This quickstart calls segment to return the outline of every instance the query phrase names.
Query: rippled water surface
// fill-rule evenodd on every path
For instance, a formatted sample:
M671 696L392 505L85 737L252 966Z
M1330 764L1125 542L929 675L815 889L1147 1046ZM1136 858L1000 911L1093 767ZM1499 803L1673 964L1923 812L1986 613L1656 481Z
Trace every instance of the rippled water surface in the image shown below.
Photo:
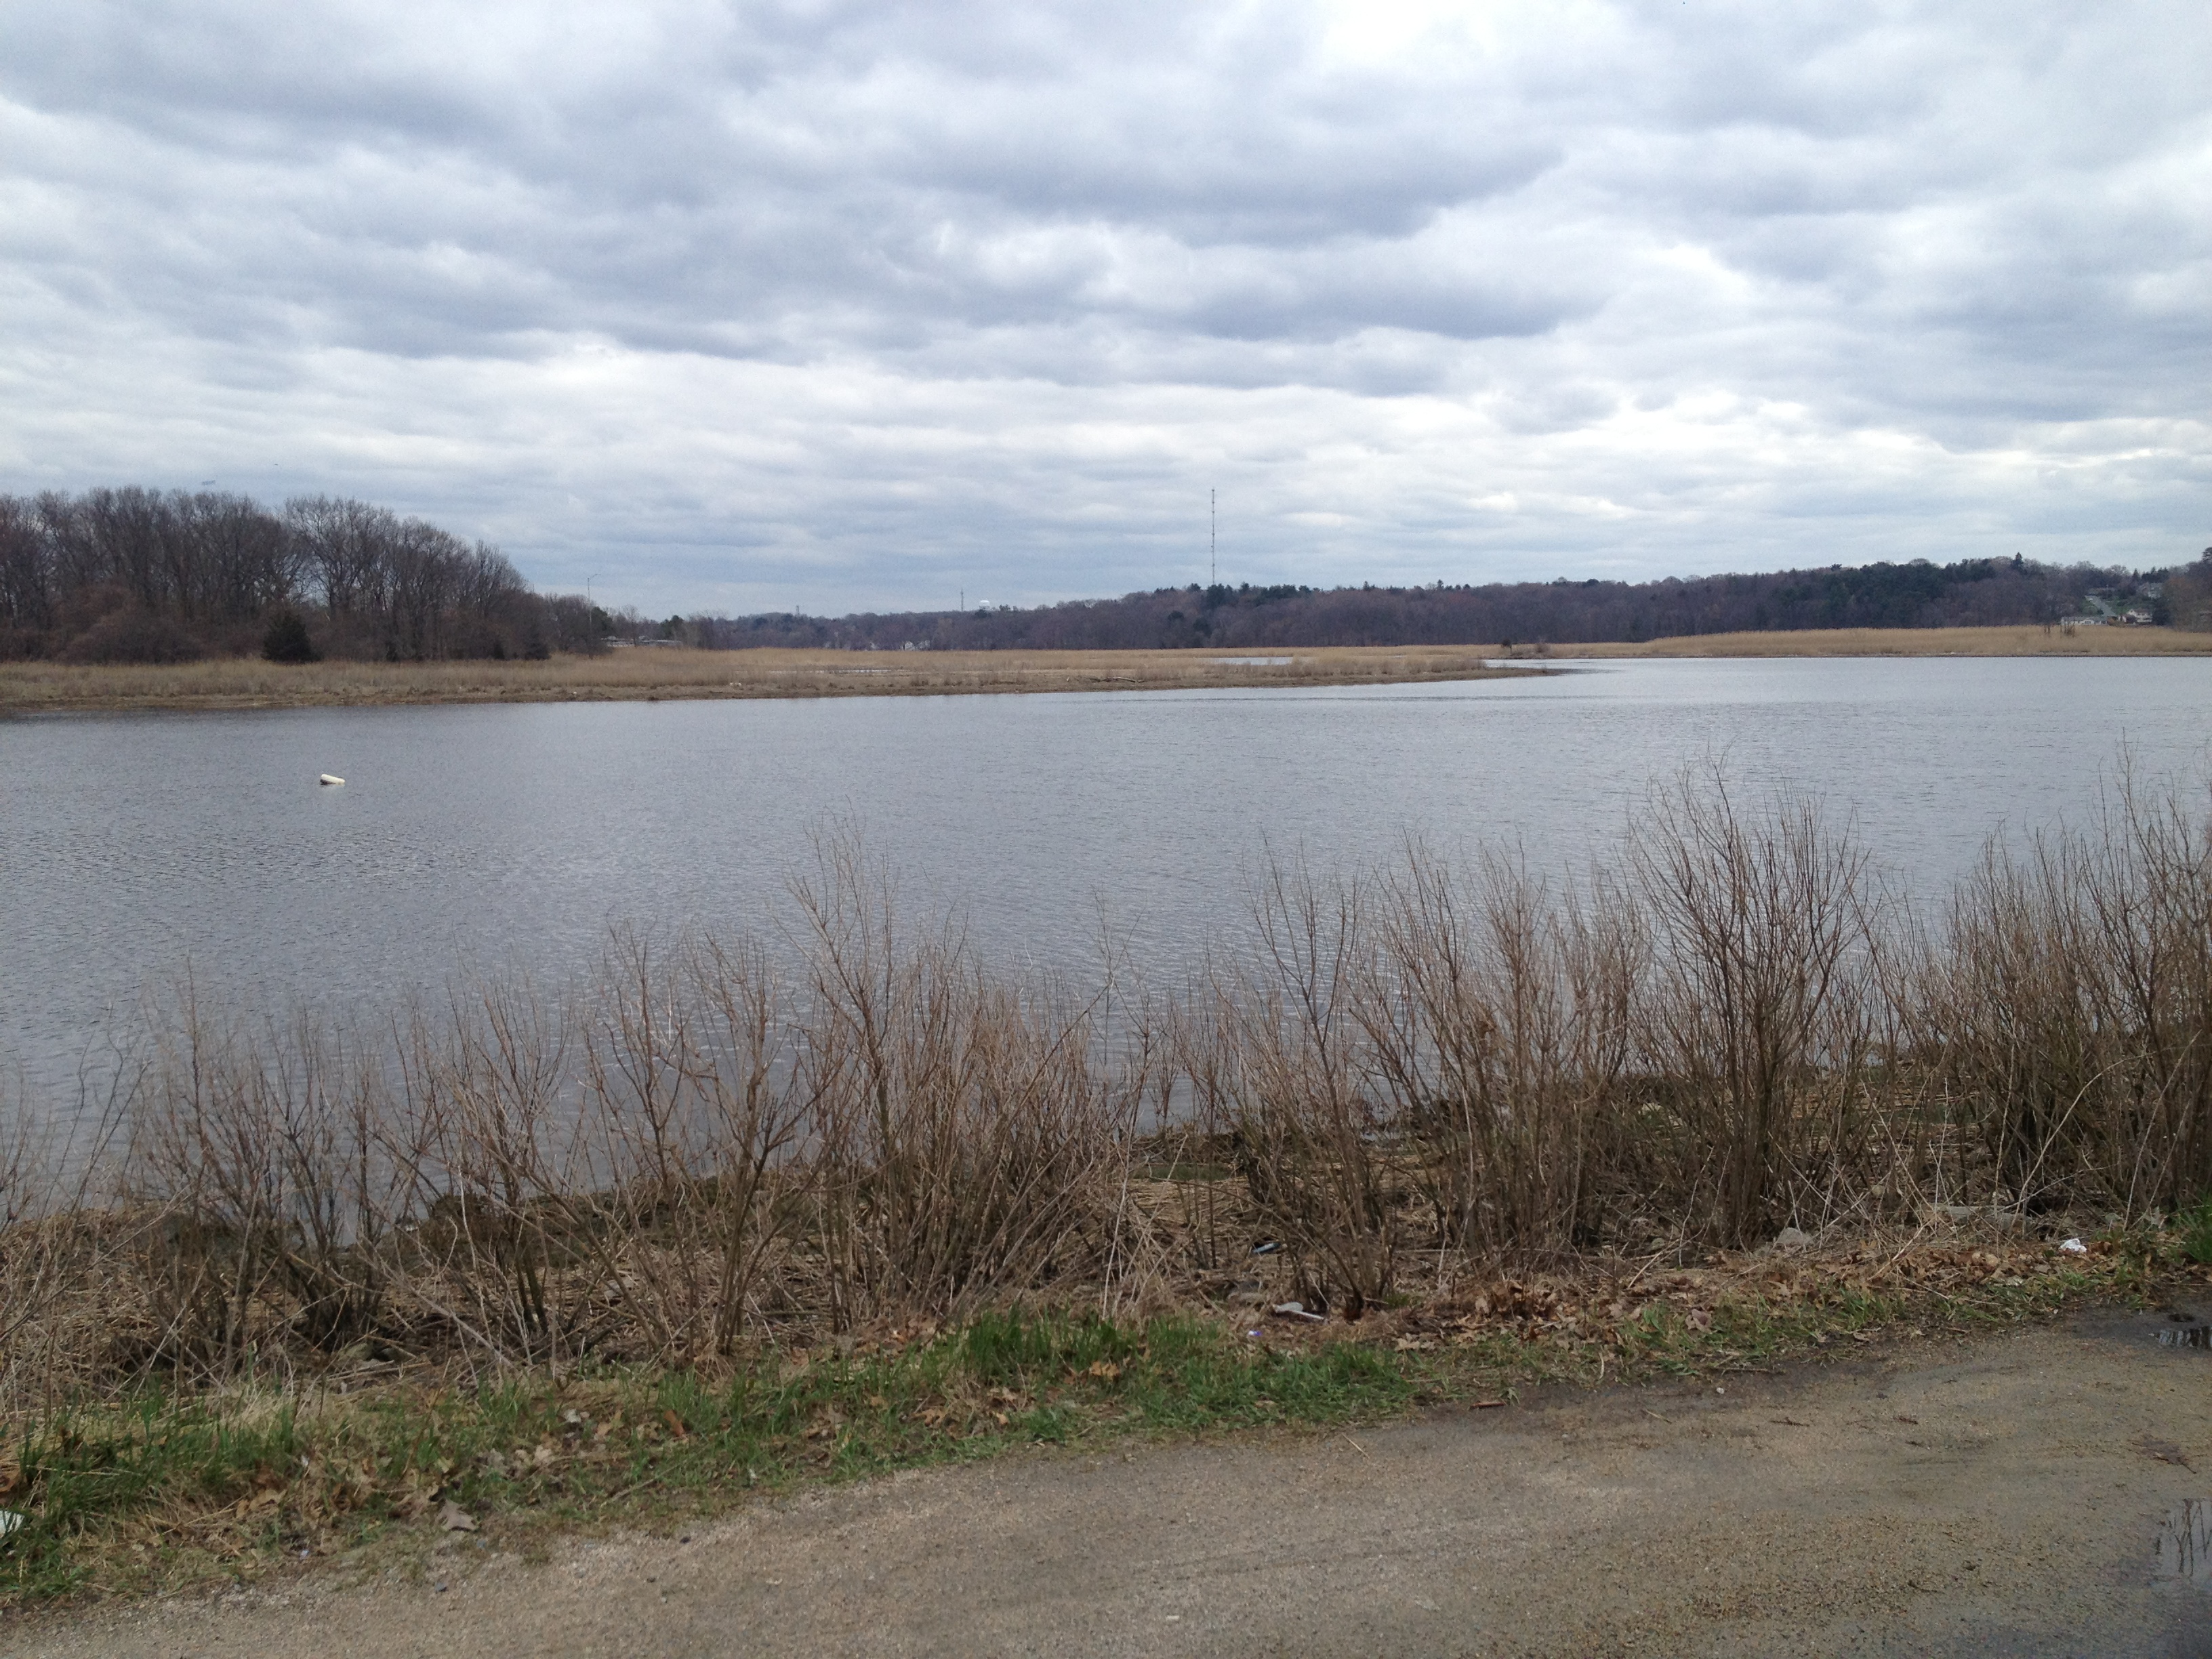
M994 957L1078 964L1094 959L1102 915L1143 963L1173 968L1237 921L1241 885L1265 842L1331 865L1389 856L1409 830L1447 848L1503 838L1553 865L1609 849L1653 779L1711 754L1741 780L1810 788L1852 814L1878 855L1927 890L1963 870L1988 832L2082 815L2124 744L2149 772L2201 769L2212 704L2212 661L1913 659L1611 663L1534 681L1338 690L474 707L43 718L0 721L0 1054L44 1091L66 1076L108 1013L184 971L225 1001L279 1007L298 994L373 1008L469 967L563 980L592 960L611 922L766 927L820 826L847 819L898 870L912 908L957 907Z

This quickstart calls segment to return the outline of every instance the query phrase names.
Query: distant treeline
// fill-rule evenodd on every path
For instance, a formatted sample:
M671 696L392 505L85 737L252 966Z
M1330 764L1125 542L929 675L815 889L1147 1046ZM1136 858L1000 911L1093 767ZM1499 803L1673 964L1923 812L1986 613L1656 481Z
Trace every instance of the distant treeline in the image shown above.
M1939 567L1923 562L1627 583L1596 580L1319 589L1294 586L1191 586L1036 608L822 617L790 614L671 621L670 634L702 645L961 649L1263 648L1500 642L1591 643L1742 631L2046 623L2083 614L2094 592L2118 609L2139 608L2155 621L2203 626L2212 553L2189 576L2165 584L2166 572L2043 565L2025 559L1966 561Z
M536 594L499 550L362 501L320 496L295 498L276 511L240 495L122 489L0 499L0 658L52 658L77 662L166 662L260 652L299 660L321 655L396 661L600 650L611 623L580 598Z
M971 611L671 617L659 623L595 608L580 596L535 593L499 550L361 501L308 495L271 509L242 495L123 489L0 498L0 656L88 662L164 662L229 654L413 660L591 652L635 639L709 647L976 649L1259 648L1513 642L1574 644L1742 631L2054 623L2092 610L2139 610L2156 622L2212 627L2212 553L2177 573L2043 564L2021 559L1874 565L1628 583L1596 580L1406 587L1194 585L1030 609L983 606Z

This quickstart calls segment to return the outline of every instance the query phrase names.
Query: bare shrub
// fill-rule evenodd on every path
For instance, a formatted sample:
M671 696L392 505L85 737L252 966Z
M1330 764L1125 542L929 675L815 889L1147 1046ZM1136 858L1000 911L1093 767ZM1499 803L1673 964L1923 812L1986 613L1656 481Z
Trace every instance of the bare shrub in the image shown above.
M1657 1112L1645 1115L1638 1133L1676 1212L1692 1230L1730 1245L1754 1243L1791 1218L1819 1224L1863 1183L1870 1104L1866 1088L1877 1004L1871 961L1867 859L1847 828L1831 830L1811 801L1778 798L1758 811L1741 808L1717 773L1702 781L1688 775L1657 794L1629 843L1629 876L1654 932L1655 955L1639 1007L1640 1047Z
M1381 971L1361 977L1357 1014L1395 1117L1419 1137L1419 1177L1432 1204L1442 1243L1496 1255L1553 1254L1595 1240L1602 1219L1602 1164L1634 1052L1631 1012L1645 949L1640 912L1630 896L1600 878L1587 901L1571 889L1556 890L1518 861L1492 854L1479 864L1473 886L1417 845L1379 888Z
M77 1138L54 1139L14 1092L0 1089L0 1391L9 1402L122 1383L156 1366L190 1383L397 1360L562 1370L585 1356L715 1367L755 1340L1077 1296L1110 1313L1245 1277L1258 1238L1279 1242L1289 1295L1354 1318L1392 1296L1414 1249L1435 1249L1439 1281L1471 1265L1541 1264L1595 1248L1761 1244L1778 1225L1880 1218L1945 1194L2027 1207L2175 1212L2212 1188L2212 821L2201 799L2121 779L2099 820L2012 851L1996 842L1936 921L1883 897L1850 832L1788 798L1747 809L1717 776L1662 791L1615 871L1558 884L1502 855L1452 867L1415 845L1398 867L1334 879L1271 859L1253 887L1250 932L1167 1008L1127 991L1109 950L1102 989L994 976L952 926L905 932L888 881L849 836L823 840L783 947L618 937L598 985L568 1000L493 983L413 1007L370 1042L339 1021L214 1015L188 982L76 1114Z
M601 1289L574 1268L590 1255L590 1233L597 1224L577 1119L569 1104L568 1046L576 1009L554 1005L526 987L494 986L450 1000L441 1027L419 1008L404 1028L405 1121L419 1153L410 1160L415 1200L424 1217L403 1261L410 1292L470 1347L501 1362L560 1364L580 1351L591 1334L591 1307Z
M617 939L598 1019L586 1040L583 1109L598 1167L608 1181L601 1228L604 1269L623 1287L628 1310L657 1357L691 1360L733 1352L757 1283L799 1218L807 1172L794 1158L814 1129L813 1073L797 1064L801 1041L788 995L757 945L726 948L708 939L684 939L663 963L643 938Z
M817 1109L822 1173L817 1225L832 1318L842 1325L881 1311L950 1312L1099 1266L1109 1255L1146 1079L1103 1060L1095 1037L1098 999L1078 1000L1046 981L1017 988L991 980L949 928L909 946L899 933L890 886L850 837L821 842L814 878L796 886L809 961L805 1087Z
M1237 1161L1260 1218L1291 1254L1304 1300L1357 1317L1368 1305L1382 1305L1392 1287L1401 1242L1398 1211L1406 1191L1388 1107L1367 1089L1362 1029L1355 1012L1363 983L1374 970L1364 913L1365 885L1352 878L1324 884L1305 866L1269 859L1251 896L1254 952L1246 963L1217 963L1191 1033L1197 1040L1191 1066L1205 1110L1229 1126Z
M81 1088L74 1132L32 1110L19 1084L0 1073L0 1417L50 1402L89 1382L87 1352L102 1340L112 1299L104 1291L124 1230L107 1201L108 1152L121 1126L117 1090L102 1099Z
M2046 831L2019 854L1995 841L1950 905L1948 930L1913 997L1917 1038L1937 1060L1948 1097L1981 1146L1992 1200L2037 1210L2087 1199L2130 1214L2171 1209L2212 1188L2212 826L2174 785L2154 791L2124 771L2090 829Z
M1247 1210L1224 1190L1237 1165L1236 1087L1239 1074L1233 1026L1226 1024L1226 1006L1200 991L1168 1006L1163 1017L1163 1041L1170 1063L1164 1066L1156 1146L1162 1155L1185 1251L1185 1268L1209 1274L1240 1263L1253 1243L1241 1227Z
M302 1011L286 1025L244 1030L210 1018L189 982L159 1038L157 1060L133 1098L125 1188L143 1224L135 1251L151 1318L140 1362L223 1375L252 1358L280 1355L295 1345L330 1352L366 1334L380 1319L385 1291L384 1249L404 1185L384 1152L390 1114L382 1066L337 1032Z

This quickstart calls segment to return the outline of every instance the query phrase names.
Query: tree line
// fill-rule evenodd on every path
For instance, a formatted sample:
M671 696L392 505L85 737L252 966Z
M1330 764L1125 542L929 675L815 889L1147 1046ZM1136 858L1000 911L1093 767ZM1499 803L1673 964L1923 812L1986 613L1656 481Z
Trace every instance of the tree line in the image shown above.
M500 550L365 501L321 495L295 497L273 510L243 495L108 488L27 497L0 495L0 658L49 658L77 662L173 662L213 655L266 654L299 661L322 655L390 661L519 656L601 649L611 623L579 597L536 594Z
M1510 642L1577 644L1741 631L2049 623L2083 613L2090 597L2184 627L2212 628L2212 553L2173 572L2044 564L2025 559L1891 563L1632 582L1595 580L1394 587L1193 585L1036 607L811 617L799 613L678 617L656 623L593 607L583 596L535 593L499 549L362 501L323 495L294 497L275 510L242 495L122 488L0 498L0 656L86 662L162 662L223 654L410 660L598 652L611 642L656 641L719 648L775 646L863 649L1275 648Z
M1405 587L1195 585L1041 607L820 617L790 613L671 620L665 631L698 645L963 649L1266 648L1499 642L1591 643L1743 631L2051 623L2082 613L2092 592L2142 610L2157 621L2208 626L2204 605L2192 598L2179 610L2159 592L2166 572L2044 564L2018 557L1935 565L1923 561L1629 583L1596 580ZM2211 592L2212 555L2172 584L2177 596Z

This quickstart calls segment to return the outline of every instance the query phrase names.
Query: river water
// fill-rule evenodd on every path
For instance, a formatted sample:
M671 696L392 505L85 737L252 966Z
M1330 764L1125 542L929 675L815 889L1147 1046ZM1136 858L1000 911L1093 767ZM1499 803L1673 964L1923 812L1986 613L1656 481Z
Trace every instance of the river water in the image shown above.
M0 721L0 1066L51 1095L146 993L184 975L227 1006L280 1010L295 999L371 1012L471 970L563 982L594 963L611 925L772 930L815 835L844 824L896 872L909 912L959 914L979 947L1001 965L1085 966L1109 927L1142 967L1173 972L1240 920L1245 881L1268 845L1328 868L1389 858L1411 832L1448 851L1503 841L1553 868L1607 856L1656 780L1712 759L1741 786L1808 790L1851 817L1879 860L1922 892L1936 891L1971 864L1985 836L2085 816L2124 749L2150 775L2204 775L2212 659L1913 659L1605 662L1540 678L1409 687L749 702L516 705L33 718Z

